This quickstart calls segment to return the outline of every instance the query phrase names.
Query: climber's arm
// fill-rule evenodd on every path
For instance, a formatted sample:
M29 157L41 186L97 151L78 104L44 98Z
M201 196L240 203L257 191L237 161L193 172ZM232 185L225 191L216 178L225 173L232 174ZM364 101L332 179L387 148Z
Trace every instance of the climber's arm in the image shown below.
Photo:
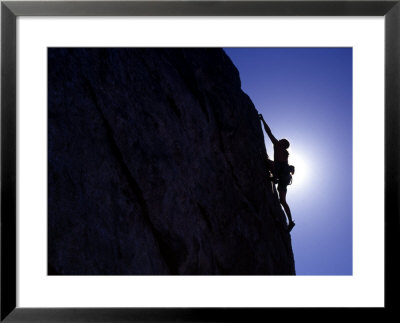
M262 115L260 113L259 117L260 115L260 120L261 120L264 126L264 128L270 139L274 145L279 141L273 136L273 135L269 127L265 121Z

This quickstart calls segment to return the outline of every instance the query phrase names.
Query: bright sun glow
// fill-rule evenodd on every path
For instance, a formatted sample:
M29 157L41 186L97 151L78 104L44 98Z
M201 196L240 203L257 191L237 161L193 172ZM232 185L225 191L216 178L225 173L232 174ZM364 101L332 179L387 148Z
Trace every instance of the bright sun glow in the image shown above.
M309 165L307 160L303 158L303 156L296 151L291 151L290 153L289 160L289 164L295 166L295 173L293 177L292 187L291 188L295 189L299 188L303 189L307 182L306 180L308 175L308 173Z

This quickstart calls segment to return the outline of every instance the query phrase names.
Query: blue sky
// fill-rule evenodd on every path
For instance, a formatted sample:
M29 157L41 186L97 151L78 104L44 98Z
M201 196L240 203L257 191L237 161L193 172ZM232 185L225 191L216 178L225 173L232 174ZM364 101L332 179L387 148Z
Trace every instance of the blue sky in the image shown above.
M296 265L297 275L352 275L352 48L224 48L225 51L239 70L243 91L248 94L259 112L263 115L276 138L286 138L291 142L289 163L295 165L296 171L292 185L288 187L287 199L296 225L291 233ZM267 152L273 157L272 145L264 131Z

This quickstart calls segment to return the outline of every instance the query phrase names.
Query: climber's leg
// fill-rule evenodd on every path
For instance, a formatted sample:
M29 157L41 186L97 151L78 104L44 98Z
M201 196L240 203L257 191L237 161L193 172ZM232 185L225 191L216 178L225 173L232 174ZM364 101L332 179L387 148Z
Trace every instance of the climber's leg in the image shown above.
M286 197L287 191L281 190L279 190L279 196L280 202L284 209L288 218L290 224L291 221L292 222L291 212L286 200Z
M273 161L269 160L270 164L269 168L272 175L273 181L274 183L278 183L278 179L276 163Z
M274 162L268 158L266 160L267 169L272 172L274 168Z
M294 226L295 225L293 220L292 219L291 212L286 200L287 189L286 188L278 187L279 196L280 202L284 209L287 216L289 222L288 227L288 228L289 233Z
M268 158L266 158L266 162L267 174L268 174L267 178L268 180L272 180L275 184L277 181L277 179L275 173L274 165L274 161L273 161Z

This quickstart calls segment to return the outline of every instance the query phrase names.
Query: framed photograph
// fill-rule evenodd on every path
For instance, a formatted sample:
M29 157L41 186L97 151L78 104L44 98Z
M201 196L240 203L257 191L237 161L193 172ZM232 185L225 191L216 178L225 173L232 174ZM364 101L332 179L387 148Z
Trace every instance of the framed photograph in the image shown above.
M263 1L40 1L2 1L1 14L1 321L77 321L253 321L280 309L299 315L306 309L375 308L380 312L396 309L393 293L399 285L395 270L399 241L398 179L399 25L400 4L396 1Z

